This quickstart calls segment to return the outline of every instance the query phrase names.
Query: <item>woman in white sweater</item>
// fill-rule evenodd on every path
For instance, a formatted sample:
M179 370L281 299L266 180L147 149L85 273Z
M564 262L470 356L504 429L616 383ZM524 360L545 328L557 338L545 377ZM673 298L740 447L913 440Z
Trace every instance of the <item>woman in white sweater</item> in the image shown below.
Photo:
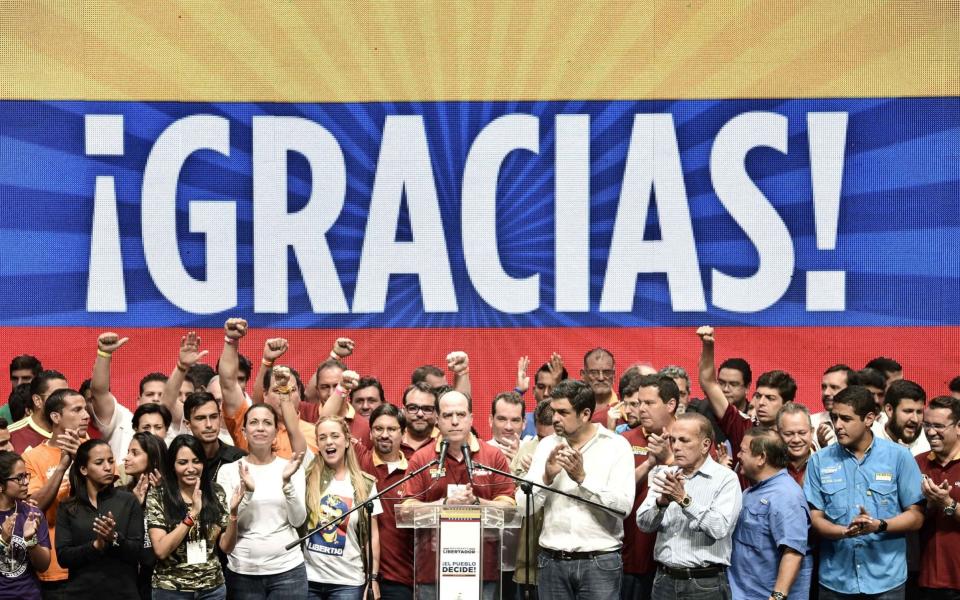
M278 457L273 449L281 416L271 404L257 404L248 409L243 419L243 430L250 454L241 460L221 467L217 482L227 490L242 484L246 490L238 512L238 543L229 556L225 577L233 598L239 600L268 599L272 600L307 599L307 579L302 550L298 546L288 551L283 547L298 538L297 529L306 519L304 471L300 469L306 449L306 441L300 430L297 412L288 394L280 394L280 410L294 453L290 460ZM274 373L274 380L288 381Z

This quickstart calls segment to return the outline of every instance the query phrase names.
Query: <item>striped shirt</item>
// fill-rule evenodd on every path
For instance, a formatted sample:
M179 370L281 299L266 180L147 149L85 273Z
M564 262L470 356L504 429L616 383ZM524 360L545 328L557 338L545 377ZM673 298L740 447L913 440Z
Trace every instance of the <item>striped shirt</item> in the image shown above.
M684 480L685 493L692 499L690 505L685 509L673 501L663 510L656 505L657 494L648 494L637 511L637 525L643 531L658 533L653 556L657 562L672 568L683 567L692 568L718 564L729 565L732 551L732 536L742 505L741 489L736 474L708 457L698 471Z

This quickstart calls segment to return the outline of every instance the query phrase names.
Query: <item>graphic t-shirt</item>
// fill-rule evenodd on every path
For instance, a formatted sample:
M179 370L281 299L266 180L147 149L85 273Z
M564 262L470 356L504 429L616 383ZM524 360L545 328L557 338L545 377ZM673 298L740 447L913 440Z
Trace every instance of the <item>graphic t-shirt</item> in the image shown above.
M14 509L0 512L0 524L16 511L17 515L10 543L5 552L0 552L0 600L40 600L41 596L39 582L30 561L23 537L24 523L30 510L35 510L25 503L17 502ZM39 545L47 548L51 547L46 519L41 513L36 535Z
M362 558L357 529L358 519L364 518L361 510L337 524L314 533L307 541L304 550L308 581L331 584L360 586L365 584ZM332 479L327 488L321 496L320 509L323 514L319 520L331 520L349 511L354 506L354 487L347 476L344 480ZM379 501L375 501L373 515L379 515L382 511ZM369 496L377 494L376 486L372 484Z

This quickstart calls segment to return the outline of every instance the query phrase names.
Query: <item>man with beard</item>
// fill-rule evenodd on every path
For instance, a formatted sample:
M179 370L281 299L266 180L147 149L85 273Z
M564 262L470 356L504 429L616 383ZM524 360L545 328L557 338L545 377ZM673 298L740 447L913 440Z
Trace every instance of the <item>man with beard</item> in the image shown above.
M715 332L711 326L702 326L697 332L703 342L699 368L701 386L730 444L732 456L738 456L743 436L747 429L755 425L776 429L777 425L776 418L784 403L793 401L797 390L796 383L787 372L776 370L763 373L758 379L753 404L756 414L756 420L743 416L727 399L717 381L714 366L714 350Z
M922 491L927 500L924 526L920 533L922 555L920 569L919 585L923 590L925 598L952 600L960 598L960 513L957 509L960 498L960 420L960 399L949 396L940 396L931 400L925 412L923 425L931 448L931 453L915 457L923 476Z
M753 427L745 434L738 459L743 473L753 484L742 495L743 504L733 537L733 547L729 577L733 598L808 598L813 565L808 550L809 510L801 488L790 478L785 469L788 461L786 445L776 432L762 427Z
M811 419L808 409L803 405L793 402L787 402L777 414L777 430L787 449L787 473L802 487L808 462L813 452L813 439Z
M653 479L661 489L649 492L636 513L639 530L658 534L653 555L660 566L654 581L653 600L681 598L692 600L708 600L731 597L725 571L730 564L733 531L741 508L741 492L736 474L715 462L710 456L714 430L706 418L696 413L687 413L678 417L670 429L670 444L675 466L679 471L666 471Z
M411 570L413 563L413 538L409 529L397 529L394 506L404 500L403 485L392 490L380 499L383 511L378 521L380 545L384 550L380 555L380 590L382 600L412 600L413 580ZM396 407L390 404L381 404L370 414L372 452L359 452L361 469L375 476L378 490L383 490L405 477L408 469L408 455L402 449L401 443L406 425L404 414Z
M625 513L631 510L635 495L634 462L629 443L624 438L592 421L595 404L594 387L579 381L565 380L554 387L551 403L554 413L554 428L557 434L543 439L538 446L528 474L529 479ZM609 600L620 595L623 565L621 555L623 526L622 517L535 487L533 494L535 508L544 508L544 526L539 540L541 549L538 561L540 568L539 595L552 600L581 599ZM591 370L612 371L612 357L602 350L593 362L589 353L584 365ZM612 379L612 373L604 372L593 379Z
M581 379L590 386L594 394L596 409L592 413L592 421L608 427L608 412L612 410L616 411L619 405L619 400L612 387L616 376L615 361L611 352L603 348L598 347L590 350L585 354L581 371Z
M832 408L834 396L841 390L856 383L856 373L851 368L844 364L837 364L828 368L823 374L821 382L821 399L824 410L811 415L811 421L820 449L836 442L836 437L831 424L829 415Z
M874 436L870 429L875 417L875 403L872 394L864 386L848 386L834 396L831 414L838 442L814 454L810 459L804 484L805 495L811 507L812 524L821 541L821 553L819 599L824 600L862 598L903 599L907 575L905 534L919 529L923 523L921 477L917 464L904 447Z
M436 429L437 419L436 407L437 393L433 387L425 380L411 385L403 393L402 400L406 421L406 426L401 439L401 449L408 458L416 451L429 442L435 439L438 433Z
M632 511L624 521L624 544L623 549L624 575L621 596L623 600L648 600L651 595L656 566L652 555L657 534L640 531L637 526L636 512L648 492L648 475L651 469L658 464L669 465L672 460L667 439L679 402L680 391L673 378L657 375L647 375L631 378L621 390L625 415L630 428L621 434L631 445L634 457L634 479L636 486L636 493Z
M913 456L918 456L930 451L930 446L921 427L926 396L923 388L914 382L903 379L892 381L887 390L883 408L887 418L885 425L872 425L872 431L877 437L898 443L908 448Z

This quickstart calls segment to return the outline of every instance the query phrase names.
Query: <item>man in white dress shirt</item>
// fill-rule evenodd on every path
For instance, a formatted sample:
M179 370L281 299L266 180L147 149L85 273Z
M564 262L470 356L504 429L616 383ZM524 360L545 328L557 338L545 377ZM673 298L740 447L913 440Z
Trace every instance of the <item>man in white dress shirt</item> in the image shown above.
M527 479L603 505L622 514L615 514L539 488L534 488L535 509L544 508L544 525L539 541L540 548L539 596L553 600L607 600L620 597L622 566L623 518L632 508L635 493L633 454L629 443L621 436L591 421L596 406L594 392L589 385L577 380L563 380L553 388L551 404L555 434L545 438L537 446Z
M653 600L711 600L731 597L726 572L731 557L733 533L742 504L740 484L734 472L716 463L709 454L713 441L713 427L701 414L687 413L678 417L670 431L670 438L676 470L669 469L653 474L654 480L647 496L637 511L637 525L643 531L658 533L653 556L659 565L654 581Z

